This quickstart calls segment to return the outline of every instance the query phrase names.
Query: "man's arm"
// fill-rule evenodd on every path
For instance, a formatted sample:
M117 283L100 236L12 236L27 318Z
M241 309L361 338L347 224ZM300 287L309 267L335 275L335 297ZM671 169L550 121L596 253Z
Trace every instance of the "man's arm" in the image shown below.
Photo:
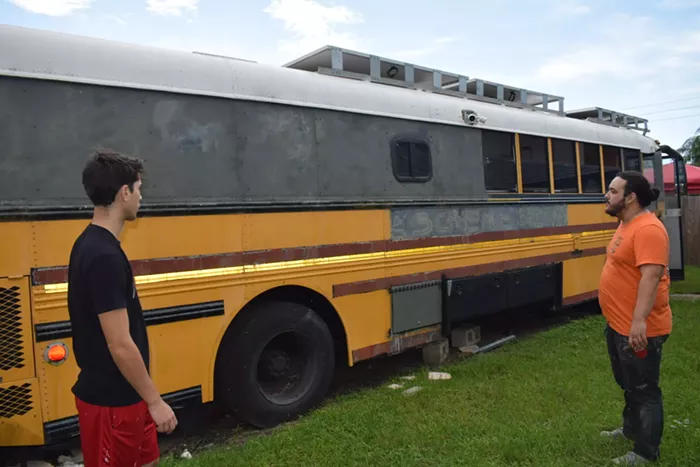
M665 267L661 265L651 264L645 264L640 266L641 278L639 283L637 296L630 333L629 340L630 345L636 349L646 347L647 343L646 328L646 320L651 312L656 298L659 282L664 272Z
M99 314L100 323L107 342L110 353L121 373L147 404L152 417L160 432L171 433L177 425L177 421L172 410L162 399L159 392L148 373L141 355L129 332L129 323L127 310L123 308Z
M656 299L659 282L665 272L668 261L669 253L668 238L661 227L654 225L648 225L639 229L634 235L634 248L636 260L636 266L640 269L641 277L638 287L637 298L633 314L632 324L629 335L629 345L636 349L644 348L647 344L646 327L646 320L650 314Z
M99 314L100 323L108 345L109 350L120 371L147 404L151 405L158 402L160 395L148 373L141 355L129 332L129 322L126 308Z
M126 307L127 293L130 288L126 271L122 258L112 254L106 254L93 259L87 271L93 310L99 317L100 324L113 360L124 377L147 404L152 417L160 432L171 433L177 425L177 421L172 410L162 399L145 366L144 360L129 331L129 321Z

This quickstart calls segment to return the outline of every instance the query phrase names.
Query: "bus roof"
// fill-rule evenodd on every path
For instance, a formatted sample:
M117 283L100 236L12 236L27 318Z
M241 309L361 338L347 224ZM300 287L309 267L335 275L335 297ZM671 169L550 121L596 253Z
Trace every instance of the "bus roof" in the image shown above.
M357 80L341 78L330 75L200 53L191 53L14 26L0 25L0 43L14 45L0 49L0 75L72 82L267 102L335 110L466 127L463 111L473 112L482 117L475 127L638 149L646 153L653 152L658 148L653 140L634 130L550 113L509 107L481 101Z

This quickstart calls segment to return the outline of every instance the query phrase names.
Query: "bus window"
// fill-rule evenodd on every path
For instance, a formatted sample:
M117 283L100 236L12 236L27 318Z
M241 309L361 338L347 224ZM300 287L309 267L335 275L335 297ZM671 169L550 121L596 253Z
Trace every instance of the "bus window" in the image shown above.
M605 174L605 180L606 186L610 184L614 177L622 170L620 149L612 146L603 146L603 163Z
M562 193L578 193L578 177L576 163L576 155L575 142L566 140L556 139L552 139L553 164L555 183L555 192Z
M625 170L630 171L641 171L641 154L639 150L631 149L623 149L624 164Z
M582 143L581 167L582 189L584 193L602 193L600 158L599 149L598 145L587 143Z
M550 193L549 162L547 144L546 138L520 134L521 163L522 167L523 192L540 193Z
M401 182L428 182L432 177L432 168L430 147L428 143L422 139L407 137L399 137L393 140L392 149L392 158L394 173L397 180Z
M486 189L490 191L513 192L517 192L517 180L516 163L514 147L514 134L504 132L490 131L485 130L482 134L483 157L484 173Z
M655 184L654 163L654 153L648 154L643 154L643 165L644 173L646 177L650 182L650 183Z

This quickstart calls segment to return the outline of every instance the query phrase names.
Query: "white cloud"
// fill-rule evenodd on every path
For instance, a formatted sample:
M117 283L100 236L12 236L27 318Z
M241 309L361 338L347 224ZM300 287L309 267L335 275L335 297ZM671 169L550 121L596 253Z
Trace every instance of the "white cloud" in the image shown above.
M682 102L665 105L650 105L646 103L660 103L676 101L685 96L692 97L697 90L697 78L700 74L700 29L688 30L660 27L656 18L619 14L607 17L593 18L578 35L587 38L565 47L535 66L515 84L564 96L566 100L565 109L600 106L629 112L643 117L649 112L651 136L674 146L680 145L698 125L693 119L664 120L668 118L684 115L675 111L684 106ZM640 31L656 31L651 35L640 35ZM670 113L655 113L666 109Z
M280 51L285 54L297 56L311 51L326 45L333 45L352 49L359 48L361 42L351 33L337 31L338 26L362 23L363 19L360 14L344 6L325 6L313 0L272 0L270 4L263 10L273 18L284 22L284 27L294 38L280 41Z
M691 86L693 85L684 87L677 88L670 90L670 94L681 96L691 96L696 95L694 96L700 95L700 86Z
M114 21L121 26L125 26L129 23L127 21L116 15L107 14L105 17Z
M656 5L659 7L665 9L686 9L691 8L700 7L700 0L662 0Z
M78 10L89 8L93 0L8 0L13 4L30 12L40 14L59 17L60 16L67 16Z
M700 54L700 30L695 31L688 31L684 32L682 36L678 41L672 48L673 51L680 54Z
M181 16L185 11L196 12L198 7L199 0L148 0L148 10L161 15Z
M453 36L442 36L444 37L439 37L431 41L426 45L410 49L405 49L390 53L392 58L399 60L411 60L440 52L448 45L457 41L459 37Z
M541 80L552 83L574 82L609 77L632 82L659 75L665 67L689 71L693 64L690 55L700 53L700 30L683 32L673 31L669 33L660 32L646 39L631 42L628 37L635 37L639 31L653 30L653 18L618 15L597 24L599 42L583 42L557 57L552 58L538 69L537 76Z
M459 39L455 36L442 36L444 37L439 37L434 40L434 43L444 45L442 44L447 44L455 42Z
M540 79L551 82L561 82L585 80L595 76L610 75L623 79L627 76L641 75L655 71L654 68L645 67L637 61L639 53L635 51L634 45L615 47L601 44L587 45L550 60L537 71Z
M591 6L583 4L576 2L559 2L556 11L559 16L581 16L590 14L592 10Z

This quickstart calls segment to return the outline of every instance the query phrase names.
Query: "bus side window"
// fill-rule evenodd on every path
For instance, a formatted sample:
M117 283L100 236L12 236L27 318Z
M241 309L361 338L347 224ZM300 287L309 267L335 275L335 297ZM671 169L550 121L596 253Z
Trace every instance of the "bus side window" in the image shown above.
M404 136L395 138L392 142L391 148L392 164L395 178L400 182L428 182L432 177L432 166L430 146L427 141L420 138Z
M599 146L591 143L581 143L582 150L581 159L581 169L582 189L583 193L601 193L602 189L601 182L601 172Z
M520 136L522 175L523 181L523 191L533 193L549 193L550 189L548 150L547 139L542 137L522 134Z
M623 149L624 165L626 171L641 171L641 154L639 150L633 149Z
M576 163L576 150L574 141L558 139L553 138L552 143L554 178L555 193L578 193L578 177Z
M485 184L487 191L512 192L517 192L517 173L515 151L515 135L510 133L487 130L482 130L482 154L484 170Z
M603 163L605 174L605 182L607 187L617 174L622 171L620 148L603 145Z

